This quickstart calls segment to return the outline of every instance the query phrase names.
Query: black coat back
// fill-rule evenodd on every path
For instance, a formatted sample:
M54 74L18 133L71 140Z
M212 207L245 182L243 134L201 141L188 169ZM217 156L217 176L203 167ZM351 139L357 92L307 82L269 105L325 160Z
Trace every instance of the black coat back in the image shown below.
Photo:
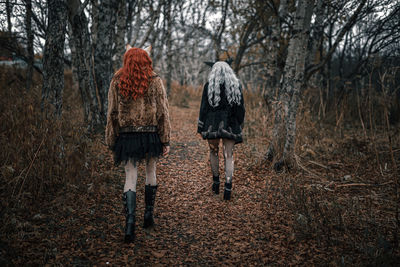
M198 133L202 134L203 139L208 139L225 138L235 140L236 143L240 143L243 141L242 134L242 130L245 114L244 100L241 87L240 86L241 100L239 106L234 102L231 106L228 102L225 92L225 88L224 84L220 85L220 97L221 99L217 107L212 107L208 101L208 82L204 85L201 103L198 124Z

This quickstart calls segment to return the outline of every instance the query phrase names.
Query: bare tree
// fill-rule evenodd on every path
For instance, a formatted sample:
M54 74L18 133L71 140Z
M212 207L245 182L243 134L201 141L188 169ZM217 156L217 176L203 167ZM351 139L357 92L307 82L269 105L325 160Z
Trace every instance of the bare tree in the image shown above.
M133 29L132 24L133 18L135 15L134 11L136 6L140 0L139 1L135 0L127 0L128 4L127 16L126 18L127 36L127 40L130 45L132 43L132 39Z
M12 30L12 23L11 19L12 15L12 10L13 6L10 2L9 0L6 0L6 8L7 20L8 32L11 36Z
M272 141L270 143L267 152L266 157L272 161L276 155L281 151L283 146L283 151L274 165L275 170L280 171L284 166L291 167L295 165L294 154L296 131L296 121L299 98L302 88L305 88L308 80L312 74L321 69L330 58L345 34L350 30L357 20L357 18L366 2L366 0L362 0L352 15L340 31L334 43L323 60L319 63L312 66L306 71L304 64L307 53L307 45L308 41L311 15L309 11L313 9L314 4L307 0L299 0L294 20L293 35L289 42L288 54L284 71L284 78L281 89L279 93L279 104L282 106L276 110L277 114L275 115Z
M166 5L164 11L165 21L167 25L166 35L167 43L167 60L166 58L167 64L167 70L166 85L167 95L170 95L171 90L172 74L172 63L173 65L172 58L173 54L172 49L172 21L171 14L172 4L172 0L166 0Z
M99 106L94 79L94 72L92 56L92 49L88 27L88 21L84 11L85 5L83 5L88 3L81 4L79 0L68 0L69 21L71 25L72 33L70 44L75 52L73 55L74 59L73 61L76 65L79 87L84 108L84 117L90 128L94 129L101 124L100 112L99 111Z
M126 0L122 0L118 2L117 19L117 29L115 39L116 40L115 45L115 51L114 70L116 70L122 67L123 61L123 54L124 56L126 42L125 39L127 28L126 21L127 5Z
M66 0L48 0L48 23L46 40L44 52L43 65L43 77L42 100L42 110L45 109L46 114L51 115L47 108L51 105L54 109L54 114L56 118L60 118L62 111L62 97L64 86L64 46L66 31L67 16L65 12L66 8Z
M317 71L319 71L331 58L337 47L342 40L345 35L354 25L356 23L359 16L363 8L367 1L365 0L361 0L357 8L352 15L345 24L340 30L333 45L331 46L329 51L327 52L325 57L317 64L312 65L307 68L306 80L308 80L311 76L313 74Z
M221 6L222 10L222 15L220 23L215 33L211 35L213 39L214 42L215 58L216 61L220 60L222 36L225 31L227 19L227 16L229 8L229 0L222 0Z
M103 123L106 121L106 114L108 103L108 89L113 75L112 62L112 52L115 29L116 16L115 15L117 6L115 0L109 0L105 1L102 1L98 8L99 8L97 26L97 32L91 34L97 35L97 39L94 51L94 67L96 84L100 100L100 112Z
M309 31L314 5L314 0L299 0L296 10L293 28L293 34L289 42L288 54L284 70L284 78L279 94L279 99L282 108L275 110L280 114L275 117L274 123L273 138L269 147L269 153L273 152L275 148L279 148L284 145L283 153L280 158L275 164L275 169L280 170L284 164L292 165L294 161L294 146L296 130L296 118L299 99L300 89L303 85L304 79L305 60L307 52L307 46L309 35Z
M142 48L145 44L148 41L149 37L154 30L156 25L157 25L157 21L160 17L159 15L161 11L161 7L163 6L163 2L161 1L159 1L156 11L155 9L154 11L153 4L150 4L149 9L150 7L149 11L151 15L151 19L149 25L140 42L137 46Z
M34 38L32 30L32 1L30 0L26 0L26 27L27 41L28 67L26 77L26 88L28 92L31 88L33 72L34 57L33 38Z

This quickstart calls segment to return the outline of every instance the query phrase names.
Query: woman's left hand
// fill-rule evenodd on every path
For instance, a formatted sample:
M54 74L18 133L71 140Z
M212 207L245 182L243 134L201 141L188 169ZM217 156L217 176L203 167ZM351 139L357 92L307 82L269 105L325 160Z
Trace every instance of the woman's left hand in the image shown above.
M168 156L168 155L170 151L170 146L164 146L163 149L163 156Z

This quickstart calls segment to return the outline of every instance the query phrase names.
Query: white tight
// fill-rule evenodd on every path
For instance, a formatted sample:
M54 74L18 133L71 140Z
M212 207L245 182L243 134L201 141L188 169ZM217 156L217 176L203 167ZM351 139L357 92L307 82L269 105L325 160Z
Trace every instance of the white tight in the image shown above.
M223 150L225 162L225 170L226 182L231 183L232 179L234 168L233 149L235 144L235 141L230 139L222 139L223 143ZM211 168L213 176L219 176L219 155L218 157L220 139L209 139L208 141L210 149L210 158Z
M124 188L124 192L126 192L130 190L136 192L136 187L138 174L137 167L136 163L132 163L132 161L128 161L125 165L125 169L126 177ZM154 186L157 184L156 179L156 165L157 159L155 158L151 158L148 160L146 160L146 185L150 185Z

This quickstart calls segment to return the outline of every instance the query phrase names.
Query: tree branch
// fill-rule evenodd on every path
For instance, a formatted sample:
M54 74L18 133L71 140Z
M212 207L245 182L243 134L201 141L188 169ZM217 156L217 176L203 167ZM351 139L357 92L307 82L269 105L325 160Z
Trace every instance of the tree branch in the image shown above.
M350 18L345 25L340 31L334 43L329 51L326 56L321 63L313 65L307 68L305 76L305 81L308 81L314 73L321 69L329 60L332 56L336 49L338 45L341 41L343 37L352 27L356 22L359 15L367 0L361 0L361 2L356 10Z

